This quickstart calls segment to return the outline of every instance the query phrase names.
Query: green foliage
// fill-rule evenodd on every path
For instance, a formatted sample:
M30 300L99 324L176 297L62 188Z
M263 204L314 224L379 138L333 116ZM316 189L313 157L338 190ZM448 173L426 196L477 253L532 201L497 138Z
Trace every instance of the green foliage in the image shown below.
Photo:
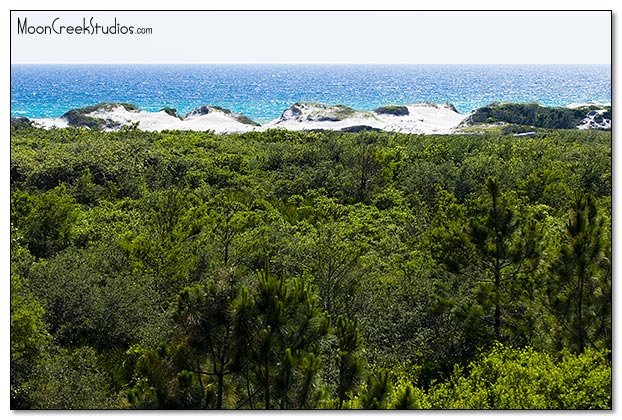
M75 127L85 127L91 129L101 129L104 123L104 120L86 115L86 113L79 110L71 110L67 112L61 116L67 120L68 125Z
M73 198L67 194L65 185L61 185L40 195L34 196L18 190L12 194L12 221L15 227L23 233L25 244L34 257L50 257L68 246L72 238L72 228L78 217L79 211Z
M162 111L171 116L179 118L179 117L177 114L177 109L168 107L166 107L161 110Z
M432 136L377 132L350 133L269 131L227 135L204 132L144 132L132 127L114 132L81 129L43 130L22 123L11 128L11 395L13 407L182 408L324 408L573 407L606 407L611 369L593 350L611 349L611 132L568 129L542 133L532 138L496 134ZM544 387L544 374L512 353L516 351L557 373L546 396L520 378L528 377ZM490 354L486 375L474 386L469 380ZM496 338L509 348L490 353Z
M361 353L362 341L356 319L349 320L340 315L337 319L335 334L338 340L337 360L339 371L339 377L336 391L339 400L339 404L338 408L342 408L344 402L349 395L355 395L364 372L364 361Z
M66 119L69 126L76 127L85 127L94 130L99 130L107 128L118 128L118 124L111 120L107 120L100 118L90 116L91 113L102 110L106 110L115 106L120 106L124 108L128 111L131 111L139 109L135 105L124 103L100 103L100 104L77 109L73 109L62 115L62 118Z
M408 107L404 106L394 105L388 105L390 106L385 106L377 108L374 112L381 114L388 114L398 116L402 116L409 115Z
M582 354L588 346L597 349L611 349L611 311L612 287L609 261L611 261L610 250L605 247L607 237L604 231L604 219L600 217L594 197L589 194L577 193L566 228L565 241L561 248L556 261L552 264L548 285L548 297L552 312L557 318L560 324L558 332L559 345Z
M15 360L20 359L28 360L34 357L33 353L37 353L46 341L48 336L45 330L45 326L42 320L44 311L36 299L26 291L21 278L17 275L11 275L11 342L12 346L11 353Z
M153 335L157 336L159 329L165 321L165 314L158 309L159 303L149 280L115 273L118 269L115 264L123 265L123 260L115 262L110 254L105 257L94 250L87 251L70 248L53 258L34 264L30 271L30 286L45 310L44 318L50 331L58 343L68 347L89 346L102 350L127 346L132 343L147 340Z
M234 114L234 119L243 124L245 124L258 127L260 126L260 124L254 121L245 115L241 114Z
M32 121L25 117L12 117L10 121L11 134L12 133L16 133L17 132L21 129L27 129L32 127Z
M464 205L459 204L454 196L437 184L433 215L430 225L426 233L429 239L429 249L433 258L444 266L446 270L452 273L459 272L462 267L468 264L469 256L472 252L470 245L468 236L464 228L466 221L466 210Z
M474 123L492 123L500 121L515 124L539 127L553 129L566 129L575 128L586 114L570 108L564 108L546 107L533 103L518 104L512 103L495 103L488 106L477 109L471 118Z
M257 281L249 289L226 279L220 279L208 286L198 284L184 289L177 298L175 315L176 329L172 343L157 350L137 349L138 360L135 365L134 384L128 395L128 402L135 407L154 405L163 408L179 405L177 401L182 398L187 408L311 408L317 406L321 393L318 387L318 378L322 365L320 344L328 333L328 320L326 314L320 311L311 284L301 278L287 280L264 270L258 273Z
M32 397L29 393L28 381L34 374L34 365L43 354L50 341L50 336L47 332L43 319L44 311L42 307L25 286L22 278L17 274L11 274L11 290L10 339L11 345L10 349L11 359L11 409L28 408Z
M33 409L105 409L114 407L115 397L111 394L104 374L99 370L97 353L93 349L85 347L72 350L62 349L40 360L36 368L36 373L29 383Z
M450 381L433 387L427 394L432 408L472 409L611 409L611 367L604 353L590 351L582 355L572 355L567 352L563 353L561 360L556 361L545 353L541 353L529 348L519 350L496 345L491 352L469 366L468 374L457 368Z
M397 385L393 393L392 392L391 401L388 407L392 409L402 410L411 409L431 409L427 397L424 391L407 383L402 383Z
M392 391L392 385L387 371L382 370L375 374L368 375L367 386L360 399L361 408L366 409L382 409L387 408L387 403L389 396Z
M480 257L480 263L485 273L490 273L489 284L481 284L480 293L484 295L480 301L483 305L488 304L494 308L493 320L494 334L496 340L502 340L501 330L503 319L508 308L503 300L510 301L507 297L508 284L516 280L521 266L527 266L526 260L536 258L538 237L533 226L529 232L526 226L521 233L515 213L505 197L501 195L499 183L496 179L489 178L486 182L486 189L489 196L485 216L480 219L476 218L472 220L470 230L471 240Z
M505 135L518 134L522 134L527 137L535 137L538 131L534 130L534 127L530 126L512 124L508 124L501 127L501 134Z
M316 116L313 116L319 121L340 121L349 117L353 115L357 111L352 108L342 105L327 105L319 103L295 103L290 109L294 114L302 112L298 109L302 106L311 106L322 110L323 111Z
M245 323L243 329L252 332L251 339L246 338L243 342L248 343L252 365L246 367L246 374L252 374L259 386L263 395L263 408L279 407L284 408L309 408L317 405L317 375L321 366L321 342L328 332L328 321L327 314L322 312L312 284L306 278L298 278L287 280L281 276L271 275L267 268L258 273L256 289L252 289L256 321L251 325ZM254 371L249 371L254 364Z

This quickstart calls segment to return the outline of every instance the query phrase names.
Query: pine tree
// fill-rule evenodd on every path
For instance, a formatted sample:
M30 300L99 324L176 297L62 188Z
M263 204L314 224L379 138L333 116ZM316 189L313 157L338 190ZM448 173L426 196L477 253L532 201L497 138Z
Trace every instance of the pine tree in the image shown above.
M367 390L362 394L361 399L362 408L367 409L385 409L387 405L387 401L392 391L392 384L389 377L389 373L385 370L381 370L376 374L372 374L368 375L367 384Z
M610 348L611 296L611 272L603 251L605 236L603 219L599 214L594 197L588 193L579 193L575 197L565 232L566 239L555 262L551 267L548 285L548 296L551 311L556 317L561 326L561 345L569 345L574 352L583 353L587 347L602 348Z
M491 288L483 290L484 294L489 296L490 302L493 308L493 326L495 339L500 342L503 338L502 329L507 306L512 304L509 299L510 290L516 287L512 283L516 280L519 273L528 265L524 262L537 259L539 235L534 225L521 226L515 210L510 206L506 198L502 195L498 181L493 178L487 178L486 187L489 198L486 212L483 218L472 220L470 228L470 237L479 257L479 263L483 270L491 276Z
M247 287L226 279L216 279L208 284L198 284L184 288L177 298L174 318L176 326L172 341L163 347L166 351L138 349L134 358L142 362L136 364L134 379L128 397L130 405L169 408L279 408L283 409L316 407L323 394L320 385L323 342L328 334L329 316L320 309L318 298L309 279L293 278L272 274L267 266L257 273L257 279Z
M362 378L364 370L364 361L361 354L362 342L356 318L352 320L347 319L341 315L337 318L335 331L338 341L338 359L339 374L337 388L337 393L339 400L339 406L340 410L349 393L355 393Z

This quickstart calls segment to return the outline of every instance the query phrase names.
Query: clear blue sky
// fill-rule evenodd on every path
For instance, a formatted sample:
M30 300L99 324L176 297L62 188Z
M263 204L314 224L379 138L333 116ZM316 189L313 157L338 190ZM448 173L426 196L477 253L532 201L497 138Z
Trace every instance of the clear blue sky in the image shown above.
M611 61L611 14L607 12L572 11L452 12L395 12L391 11L301 12L89 12L28 12L11 13L11 63L346 63L499 64L503 63L550 64L605 64ZM152 33L128 35L18 34L18 18L35 32L38 27L53 26L83 26L84 22L109 26L118 23L119 27L150 28Z

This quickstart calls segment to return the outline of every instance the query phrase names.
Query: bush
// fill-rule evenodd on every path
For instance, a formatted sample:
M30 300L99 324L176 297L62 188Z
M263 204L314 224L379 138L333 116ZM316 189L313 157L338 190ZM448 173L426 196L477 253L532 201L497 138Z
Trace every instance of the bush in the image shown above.
M377 108L375 112L379 114L386 114L398 116L404 116L409 115L409 111L407 107L406 106L392 105L388 105L390 106L385 106Z
M560 360L556 360L549 354L538 352L530 348L514 349L497 344L491 352L469 365L467 371L457 368L450 380L434 387L429 392L428 397L433 408L467 409L611 409L611 365L604 353L589 351L579 355L563 352Z
M30 384L33 404L33 409L108 409L113 408L114 398L111 394L106 381L106 376L98 367L98 359L97 354L92 348L85 347L74 350L61 349L58 353L46 357L38 367L36 376Z
M174 117L179 118L180 118L177 114L177 110L173 108L167 107L166 107L161 110L162 111L163 111L167 114Z
M477 109L471 117L473 123L485 123L504 122L513 124L530 126L553 129L568 129L575 128L586 114L584 111L578 111L567 108L554 108L544 107L536 103L516 104L495 103L488 106Z

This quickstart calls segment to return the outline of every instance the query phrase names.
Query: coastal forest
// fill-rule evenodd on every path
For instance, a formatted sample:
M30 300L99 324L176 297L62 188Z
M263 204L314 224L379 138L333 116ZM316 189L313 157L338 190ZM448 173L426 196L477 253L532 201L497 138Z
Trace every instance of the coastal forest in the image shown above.
M145 132L131 125L114 132L74 128L44 130L16 120L11 125L10 191L11 229L10 304L10 401L15 409L612 409L612 295L611 220L612 162L611 131L550 128L524 137L497 132L438 135L403 134L378 131L345 132L272 130L223 135L186 131Z

